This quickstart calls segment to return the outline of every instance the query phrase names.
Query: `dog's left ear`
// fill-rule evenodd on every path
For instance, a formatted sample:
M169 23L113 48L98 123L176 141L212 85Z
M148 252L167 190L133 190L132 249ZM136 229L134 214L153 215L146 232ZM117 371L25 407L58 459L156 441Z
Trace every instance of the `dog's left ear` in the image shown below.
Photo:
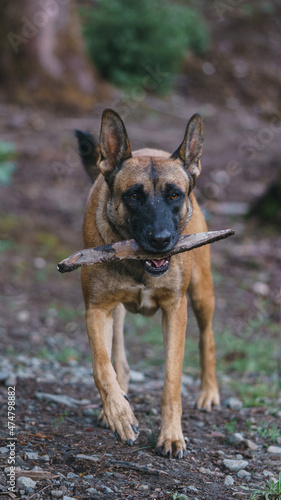
M202 154L203 144L203 122L201 116L198 114L194 114L189 121L186 128L185 135L183 141L177 150L173 154L170 158L176 159L180 158L182 161L186 170L188 171L192 178L194 186L196 180L200 173L201 167L200 158Z
M114 111L109 108L103 111L100 136L100 150L99 167L103 175L107 177L117 169L119 169L123 161L131 157L131 150L126 130L123 122L119 115Z

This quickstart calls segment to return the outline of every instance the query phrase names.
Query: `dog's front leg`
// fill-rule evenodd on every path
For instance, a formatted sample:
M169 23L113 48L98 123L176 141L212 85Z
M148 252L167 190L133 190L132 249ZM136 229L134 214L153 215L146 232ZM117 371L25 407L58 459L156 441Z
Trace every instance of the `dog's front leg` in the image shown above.
M86 311L86 322L92 358L94 379L102 400L103 408L108 424L118 438L127 444L132 445L138 434L138 423L128 402L126 394L122 391L117 381L116 374L110 360L112 332L112 316L110 311L106 311L92 307L89 307Z
M165 357L165 375L161 406L162 421L160 433L157 444L157 452L168 457L174 456L177 458L183 458L186 448L182 431L181 424L182 407L181 400L181 386L182 366L184 354L185 335L187 319L187 300L184 295L177 304L174 304L168 308L163 308L163 320L162 318Z

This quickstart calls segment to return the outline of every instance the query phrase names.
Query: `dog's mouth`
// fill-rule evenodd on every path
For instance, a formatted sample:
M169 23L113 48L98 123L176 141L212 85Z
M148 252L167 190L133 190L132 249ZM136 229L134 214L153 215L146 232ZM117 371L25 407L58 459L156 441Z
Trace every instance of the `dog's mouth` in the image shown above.
M159 276L164 274L169 270L170 262L170 257L168 258L158 259L146 260L142 261L142 264L145 271L149 274L153 276Z

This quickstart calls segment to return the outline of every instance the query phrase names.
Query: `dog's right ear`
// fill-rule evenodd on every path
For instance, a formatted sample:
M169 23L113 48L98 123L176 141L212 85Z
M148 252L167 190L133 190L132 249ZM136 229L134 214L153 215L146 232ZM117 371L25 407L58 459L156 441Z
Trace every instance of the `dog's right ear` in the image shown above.
M100 136L100 148L99 167L102 173L106 178L117 169L118 170L121 166L122 162L132 156L129 142L126 130L123 122L119 115L114 111L109 108L103 111Z

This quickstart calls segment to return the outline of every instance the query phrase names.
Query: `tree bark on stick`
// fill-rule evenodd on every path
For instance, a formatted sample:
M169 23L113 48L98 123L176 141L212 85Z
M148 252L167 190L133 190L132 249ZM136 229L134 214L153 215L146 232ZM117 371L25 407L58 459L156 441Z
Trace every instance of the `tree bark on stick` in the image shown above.
M127 240L99 247L81 250L60 262L57 267L58 271L62 273L70 272L82 266L111 261L128 259L139 260L160 259L169 257L173 255L194 249L199 247L228 237L234 234L234 231L230 229L198 233L180 236L179 240L175 247L169 253L155 254L145 252L138 246L135 240Z

